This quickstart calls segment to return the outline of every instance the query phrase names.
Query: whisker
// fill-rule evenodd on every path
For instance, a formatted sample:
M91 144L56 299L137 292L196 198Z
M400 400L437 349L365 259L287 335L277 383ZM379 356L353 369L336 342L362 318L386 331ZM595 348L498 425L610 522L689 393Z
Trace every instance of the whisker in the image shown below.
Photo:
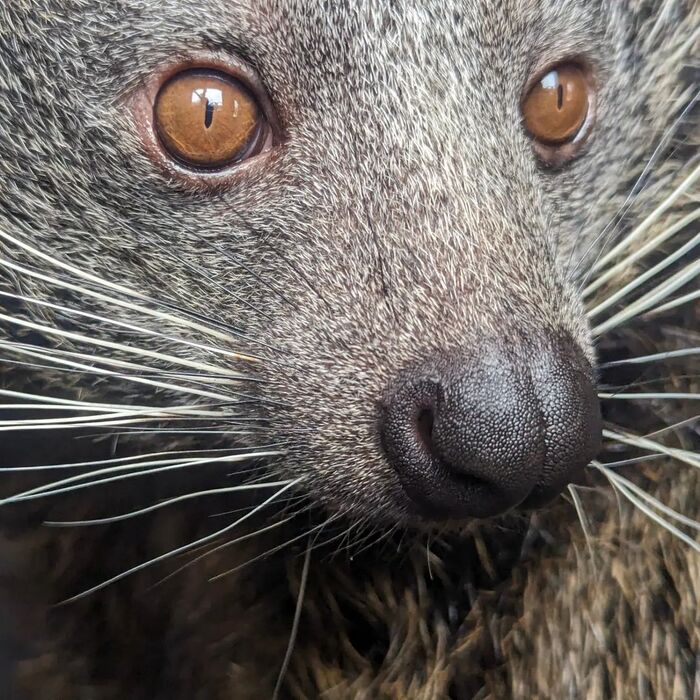
M398 530L398 524L387 530L383 530L376 526L372 527L369 533L362 538L353 542L349 541L345 548L349 553L350 561L358 557L365 551L376 546L381 540L389 538L397 528ZM356 548L351 553L350 550L351 546ZM348 528L348 538L352 529ZM372 536L379 531L376 537ZM357 548L359 545L363 545L358 550Z
M691 223L700 217L700 208L696 208L692 212L681 219L673 225L669 227L642 246L600 275L582 291L582 296L587 297L597 290L607 282L631 267L636 262L643 258L650 252L656 249L667 240L679 232L683 230Z
M183 436L190 435L194 435L198 437L207 436L245 436L256 435L264 431L253 425L248 427L246 430L240 429L236 426L216 430L208 428L155 428L149 429L122 427L121 431L110 431L110 435L117 436L123 435L133 436L174 435ZM82 438L103 437L103 433L95 433L97 434L80 436Z
M591 273L596 273L617 257L633 243L646 233L653 224L685 195L695 184L700 177L700 165L697 165L693 170L673 191L666 199L662 202L636 227L608 252L600 257L591 267Z
M687 544L696 551L700 553L700 544L672 524L667 521L656 513L631 491L618 481L617 474L603 472L609 480L614 489L626 498L638 509L662 527Z
M653 454L610 462L600 462L601 465L606 468L610 468L624 466L666 458L666 455L660 454Z
M214 409L230 407L233 403L229 401L218 403L169 406L156 406L92 402L81 400L67 399L59 397L0 389L0 396L38 401L39 403L21 403L0 405L0 408L12 408L24 410L48 410L57 411L61 410L95 412L110 410L117 412L131 412L135 414L156 412L171 415L184 413L188 415L206 417L226 417L231 414ZM234 401L233 405L238 405Z
M671 359L690 356L700 354L700 347L692 347L673 351L669 351L637 357L601 363L597 368L604 369L631 364L638 364L649 363Z
M568 489L582 529L591 560L595 563L595 558L592 543L592 538L590 530L590 524L584 510L582 502L574 484L569 484Z
M23 275L38 279L61 288L71 290L87 297L97 299L112 306L117 306L179 326L196 330L208 336L228 341L231 335L235 335L235 329L225 326L226 333L215 326L221 325L207 320L208 325L191 321L186 318L154 309L108 295L93 289L36 271L13 262L4 258L0 258L0 265ZM194 314L171 303L152 299L135 291L122 288L92 275L88 274L89 281L110 289L116 287L118 291L128 297L138 299L157 306L162 306L199 319L203 318L198 314ZM76 270L74 274L85 280L85 275ZM0 228L0 239L8 237ZM66 265L62 262L59 267Z
M603 323L592 329L593 335L601 335L613 329L649 309L700 274L700 259L684 267L655 288L651 290Z
M319 541L320 534L314 539L314 543L311 550L319 549L330 544L340 539L343 539L347 537L354 526L352 523L347 528L339 533L337 533L324 540ZM330 517L324 524L324 526L332 522Z
M60 407L64 407L76 410L80 409L85 410L93 409L100 410L111 408L124 408L124 405L110 403L90 402L82 400L70 399L5 389L0 389L0 396L42 402L41 404L36 404L37 407L42 406L56 411ZM128 408L139 409L145 409L156 408L143 405L135 405L131 404ZM31 404L25 403L16 405L23 407L29 406Z
M45 521L45 525L60 527L91 526L109 524L122 521L159 510L166 507L189 500L211 495L219 495L288 485L292 480L261 482L230 487L204 490L174 497L153 505L111 517L78 521Z
M26 356L35 357L56 364L86 371L91 374L119 379L179 393L223 401L230 401L230 396L206 390L198 389L180 384L176 384L149 379L137 375L120 373L107 369L68 359L70 357L78 357L113 366L122 366L126 364L136 368L140 366L121 361L66 351L42 348L41 351L32 347L0 340L0 348L10 348L12 352ZM252 381L242 376L237 380Z
M97 585L83 591L63 601L58 605L64 605L81 599L133 574L207 542L211 541L230 531L269 505L285 492L302 481L301 477L292 481L246 514L232 523L221 529L187 544L183 545L126 570Z
M147 424L153 422L164 422L179 423L191 421L200 422L207 418L232 426L254 419L223 412L192 409L188 407L164 407L162 408L132 409L119 410L106 413L94 413L90 415L47 418L15 419L0 422L0 432L13 432L47 430L68 430L95 427L105 428ZM85 411L89 413L90 409L81 409L63 406L39 406L38 409ZM27 405L18 405L25 410Z
M230 351L223 348L170 335L131 323L72 308L67 306L46 301L33 297L7 292L0 290L0 296L51 309L82 318L89 319L151 337L156 337L188 347L214 354L221 355L227 358L252 362L260 362L262 358ZM226 375L230 374L230 370L220 369L220 373Z
M673 424L652 432L645 434L643 437L649 438L655 436L656 436L679 429L687 425L691 425L700 421L700 413L687 419L677 422Z
M332 516L322 523L313 527L306 531L262 553L251 558L245 562L233 568L209 578L209 582L214 582L232 574L249 565L273 554L301 539L320 529L322 529L336 518L336 516Z
M643 190L650 172L664 154L664 150L670 142L679 127L691 112L700 95L700 91L689 102L671 126L663 135L617 213L596 237L591 242L584 252L575 268L568 274L568 278L573 278L582 263L594 247L600 243L600 249L582 282L580 287L585 287L590 276L604 267L612 260L634 240L639 237L692 186L693 182L692 178L699 173L690 173L691 181L684 187L685 182L680 184L681 192L677 190L622 241L604 256L605 248L608 240L612 238L616 230ZM570 268L571 257L566 268Z
M587 316L592 319L631 293L649 279L653 277L664 270L674 262L683 257L696 246L700 243L700 233L668 255L661 261L644 272L638 275L630 282L598 304L593 308L587 312Z
M212 452L231 452L226 448L219 449L181 450L164 451L110 459L46 465L38 465L22 467L0 467L0 472L33 471L37 471L78 468L101 465L137 462L137 464L130 464L131 467L136 468L143 466L152 466L156 464L167 464L172 462L172 460L155 460L138 463L138 460L144 459L151 460L156 457L183 454L194 454ZM185 461L190 458L179 458Z
M695 454L683 449L668 447L650 439L629 434L624 434L607 429L603 430L604 437L621 443L666 455L693 467L700 468L700 457Z
M113 297L97 291L71 283L56 277L51 277L4 259L0 259L0 264L23 274L33 276L61 287L75 291L106 302L185 327L199 331L209 336L229 341L231 335L236 335L238 331L232 327L204 317L200 314L191 312L165 300L157 300L137 291L109 281L49 255L26 243L0 229L0 237L35 257L47 262L52 266L68 272L78 278L132 299L173 310L188 317L204 320L206 324L194 322L185 318ZM216 329L222 326L226 332Z
M11 503L51 496L132 478L196 466L203 464L214 464L224 462L237 462L284 454L278 451L269 451L267 452L256 452L192 460L177 460L174 464L152 468L143 468L135 472L128 473L132 465L120 465L73 476L25 491L10 497L0 500L0 506ZM79 483L85 479L117 473L121 475L83 483Z
M86 419L50 419L40 422L23 423L22 421L10 422L10 424L0 424L0 432L12 432L47 431L60 430L64 431L73 430L82 430L86 428L95 428L108 429L119 427L147 424L154 421L161 421L166 419L155 416L132 418L124 417L131 414L106 414L102 416L97 416ZM185 420L183 417L177 420Z
M666 312L672 309L700 298L700 290L698 290L681 296L668 302L645 313L643 317L646 319Z
M121 372L113 372L112 377L127 380L134 376L146 379L173 378L182 380L197 386L228 386L237 384L243 381L261 383L259 379L249 376L238 378L232 378L218 374L205 374L197 372L185 372L146 367L142 365L143 369L138 371L137 375ZM35 370L55 372L65 374L90 375L91 371L35 362L24 361L0 355L0 364L10 365L29 368ZM36 346L0 340L0 347L19 352L17 348L29 349L33 348L58 352L64 355L69 355L68 351L58 351L54 348L42 348ZM87 357L92 357L94 362L116 366L118 362L112 358L105 358L98 356L83 355ZM239 392L230 392L232 396L247 397ZM133 363L126 363L136 367L140 366ZM73 357L80 353L72 353Z
M305 555L300 582L298 595L288 644L275 687L272 696L272 700L277 700L281 691L282 685L291 661L293 651L297 636L301 614L307 583L310 565L311 553L312 549L311 544L311 539L309 539Z
M681 380L687 380L700 378L700 374L695 373L689 374L672 374L664 376L659 376L649 379L642 379L619 385L609 384L603 384L599 385L599 391L603 392L618 393L623 390L658 384L666 385L670 382ZM647 373L642 373L638 376L643 377Z
M696 400L700 399L700 393L684 393L664 392L650 393L637 392L633 393L599 393L598 397L603 400L617 399L624 400Z
M206 363L190 360L172 355L151 350L145 348L118 343L101 339L94 336L88 336L44 325L4 314L0 314L0 321L5 321L17 326L37 331L50 336L54 336L107 349L120 351L125 353L162 361L206 372L214 371L220 374L227 374L227 370ZM258 362L257 358L245 357L252 362ZM231 371L231 376L236 377L238 373Z
M188 568L197 564L197 563L223 549L248 540L252 538L281 526L291 521L297 516L293 515L277 521L272 524L223 543L212 548L192 559L155 583L151 588L155 588ZM196 548L201 550L201 547Z
M682 524L696 530L700 531L700 522L681 513L663 503L658 499L652 496L630 480L614 472L610 475L618 484L622 484L652 506Z

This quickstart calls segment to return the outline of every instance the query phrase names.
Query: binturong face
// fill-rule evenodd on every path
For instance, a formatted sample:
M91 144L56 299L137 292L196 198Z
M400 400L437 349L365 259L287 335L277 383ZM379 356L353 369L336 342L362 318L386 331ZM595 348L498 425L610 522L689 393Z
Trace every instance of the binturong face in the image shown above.
M581 294L589 268L610 238L607 226L622 206L658 135L670 126L682 82L673 47L651 53L653 24L640 33L645 3L544 0L363 2L128 0L108 4L31 0L0 9L0 87L0 245L7 260L2 285L22 326L0 329L13 342L29 333L73 363L102 367L112 375L83 370L45 382L97 403L161 406L210 421L211 448L256 448L275 455L268 468L332 511L380 523L421 525L486 517L545 503L576 479L600 448L601 421L596 388L595 352ZM682 3L671 3L677 13L692 12Z

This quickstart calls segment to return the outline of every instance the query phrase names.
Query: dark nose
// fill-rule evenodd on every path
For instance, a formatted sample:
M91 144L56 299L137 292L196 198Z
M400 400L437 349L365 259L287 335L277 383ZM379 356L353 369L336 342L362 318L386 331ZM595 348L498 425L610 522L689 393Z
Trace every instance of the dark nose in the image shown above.
M479 355L433 361L405 375L385 405L382 428L384 450L396 470L406 493L420 515L433 519L492 516L518 506L533 507L549 501L578 476L601 447L601 417L592 369L572 340L560 339L553 341L532 341L512 347L486 346Z

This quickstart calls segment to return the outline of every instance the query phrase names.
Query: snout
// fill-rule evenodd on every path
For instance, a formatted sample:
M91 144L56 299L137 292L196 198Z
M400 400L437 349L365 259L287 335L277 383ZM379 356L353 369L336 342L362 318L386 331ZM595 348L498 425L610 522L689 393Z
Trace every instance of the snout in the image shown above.
M423 517L437 519L495 516L519 505L530 508L548 502L577 477L601 448L601 418L592 369L572 339L526 341L513 346L490 344L478 353L433 360L401 377L385 402L381 428L384 449L400 480L412 507Z

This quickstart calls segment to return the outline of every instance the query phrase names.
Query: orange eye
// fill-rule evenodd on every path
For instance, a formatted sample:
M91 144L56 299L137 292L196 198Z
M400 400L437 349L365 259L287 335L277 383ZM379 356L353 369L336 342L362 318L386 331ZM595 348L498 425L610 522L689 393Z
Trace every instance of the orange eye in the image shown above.
M589 114L591 98L589 81L583 68L575 64L562 64L552 69L537 82L530 90L523 101L522 110L525 127L532 137L545 146L558 146L572 142L580 135Z
M161 142L170 155L184 165L195 169L216 170L256 155L263 148L269 129L265 117L255 98L240 82L223 72L212 70L186 70L172 77L160 90L156 98L154 109L154 125Z

